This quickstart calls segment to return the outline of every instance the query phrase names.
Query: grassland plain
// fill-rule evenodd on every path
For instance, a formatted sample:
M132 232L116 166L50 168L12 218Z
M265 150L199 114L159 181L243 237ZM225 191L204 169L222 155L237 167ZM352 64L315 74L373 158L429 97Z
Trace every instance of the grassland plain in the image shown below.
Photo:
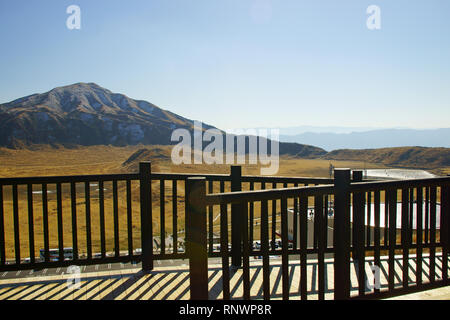
M121 173L129 172L130 167L122 165L131 155L142 148L157 149L159 157L151 159L153 172L206 173L219 173L226 174L230 172L230 165L174 165L170 159L170 146L146 146L138 145L124 147L102 146L78 147L70 148L42 146L36 146L31 149L20 149L16 150L0 148L0 177L18 177L41 176L99 174ZM328 177L330 163L337 167L346 167L354 169L373 168L386 168L386 165L359 161L341 161L318 159L303 159L285 156L281 157L278 176ZM11 260L14 256L14 235L11 192L11 187L4 187L5 241L7 258ZM28 214L26 194L26 186L19 186L19 224L21 243L21 257L27 257L29 252L28 235ZM125 251L128 245L125 182L118 182L118 196L120 249ZM43 225L41 196L39 186L34 186L33 204L36 257L43 246ZM107 251L112 251L114 246L112 188L112 182L105 183L105 207L106 247ZM99 201L94 182L91 200L91 230L93 251L97 253L100 249L100 228ZM68 185L62 185L62 192L64 246L68 247L72 246L72 234L71 205ZM78 244L81 254L86 253L86 227L84 193L77 192L77 222ZM56 195L53 191L56 187L49 184L48 205L49 214L50 248L56 248L58 243ZM140 227L139 187L136 181L132 186L132 210L133 244L134 248L140 247ZM172 184L165 182L165 235L173 235ZM153 227L156 237L160 234L160 225L159 180L152 183L153 209ZM177 219L179 237L184 239L184 182L178 182ZM260 175L260 167L257 165L243 165L243 175ZM215 231L219 231L218 208L214 208L213 225ZM259 218L259 203L255 203L255 221ZM259 238L260 234L259 224L255 224L255 239ZM213 192L219 192L219 185L215 184ZM249 189L249 184L243 184L243 190ZM276 219L276 228L279 228L279 219ZM278 201L277 212L281 209ZM229 192L229 184L224 188Z

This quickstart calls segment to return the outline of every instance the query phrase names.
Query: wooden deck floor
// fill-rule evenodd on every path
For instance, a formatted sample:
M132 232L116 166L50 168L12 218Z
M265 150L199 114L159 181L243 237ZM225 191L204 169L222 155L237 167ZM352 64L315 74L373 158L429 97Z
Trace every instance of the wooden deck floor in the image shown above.
M186 266L178 267L159 267L148 273L144 273L139 269L132 269L100 272L96 273L82 273L80 279L80 289L75 289L68 286L69 275L50 276L31 278L0 280L0 300L8 299L13 300L96 300L149 299L184 300L190 298L189 287L189 273ZM263 299L262 274L262 266L261 261L252 259L250 269L251 291L251 299ZM209 291L210 299L222 299L222 278L221 265L209 265ZM272 299L282 299L282 283L281 262L271 259L270 284ZM290 299L299 300L300 265L292 260L289 266L290 292ZM308 260L307 268L308 272L308 299L317 299L317 262ZM242 299L243 292L242 277L242 269L231 272L230 286L232 299ZM326 260L325 299L333 299L333 259ZM381 290L387 289L387 279L388 261L386 256L381 258ZM401 287L402 259L399 255L396 259L395 267L396 271L395 280L396 286ZM429 258L424 254L423 263L423 282L429 282ZM409 281L412 285L415 281L415 273L416 265L414 257L410 257L409 263L410 277ZM356 295L358 290L354 264L351 264L352 295ZM436 279L440 279L442 275L442 260L441 255L437 253L436 274ZM366 275L372 275L371 266L374 262L368 258L365 267ZM450 298L450 290L439 297Z

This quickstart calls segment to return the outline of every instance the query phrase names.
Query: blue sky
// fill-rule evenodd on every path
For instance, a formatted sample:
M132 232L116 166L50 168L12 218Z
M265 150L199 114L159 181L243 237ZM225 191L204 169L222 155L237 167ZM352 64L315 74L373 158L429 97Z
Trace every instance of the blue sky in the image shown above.
M352 0L301 1L297 0L140 0L129 1L109 0L72 0L10 1L0 0L0 103L34 93L47 91L54 87L79 82L94 82L114 92L124 93L132 98L145 100L186 117L200 120L223 129L246 127L283 127L304 125L431 128L450 126L450 1ZM66 8L73 3L81 7L81 30L66 29ZM368 5L378 5L381 10L381 30L369 30L366 26Z

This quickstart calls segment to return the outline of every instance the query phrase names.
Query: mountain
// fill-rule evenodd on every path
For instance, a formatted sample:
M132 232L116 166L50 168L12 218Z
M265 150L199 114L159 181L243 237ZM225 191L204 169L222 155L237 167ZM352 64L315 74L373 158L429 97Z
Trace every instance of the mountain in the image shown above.
M450 128L442 128L440 129L428 129L424 130L408 129L382 129L359 132L344 133L324 132L307 132L295 135L280 135L280 141L287 142L293 142L314 145L329 151L339 149L354 149L381 148L411 146L436 147L450 147Z
M142 144L147 145L169 145L177 143L171 141L172 132L178 128L183 128L193 132L193 121L158 107L150 102L132 99L122 94L112 92L94 83L79 83L71 85L59 87L45 93L31 95L0 105L0 146L11 148L43 144L68 146L77 145L111 145L118 146ZM325 155L326 151L320 148L294 143L280 143L280 153L300 157L315 157ZM209 125L203 124L203 130L215 128ZM247 141L246 150L249 150Z
M176 128L182 128L191 129L192 121L160 108L149 102L131 99L123 94L114 93L94 83L78 83L72 85L56 88L46 93L32 95L0 105L0 146L13 147L19 145L45 144L82 145L122 145L143 143L144 144L170 144L171 132Z
M332 160L349 160L364 161L372 163L379 163L391 166L427 169L450 167L450 148L436 148L414 147L399 147L397 148L363 149L361 150L336 150L328 153L322 158Z

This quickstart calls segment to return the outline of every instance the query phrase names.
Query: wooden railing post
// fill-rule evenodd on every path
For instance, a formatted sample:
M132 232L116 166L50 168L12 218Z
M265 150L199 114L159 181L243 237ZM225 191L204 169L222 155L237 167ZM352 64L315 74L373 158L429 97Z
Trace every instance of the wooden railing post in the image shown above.
M243 223L242 209L242 205L238 204L231 204L231 247L232 265L235 269L241 267L242 263L242 259L241 255L242 249L242 242L241 231ZM242 166L231 166L231 191L234 192L238 191L242 191L241 181L242 171Z
M334 267L334 284L335 288L334 297L336 299L348 299L350 295L350 189L350 169L334 169L335 204L334 225L334 242L335 246Z
M445 185L441 187L441 207L440 232L441 242L443 243L442 256L443 265L442 266L442 277L447 286L450 282L448 271L448 256L450 248L450 186Z
M364 267L365 261L364 248L365 230L365 226L364 222L365 218L365 206L364 192L355 192L353 195L353 218L352 233L353 255L353 259L357 272L358 281L359 285L359 294L362 295L365 293L365 271ZM353 170L353 178L352 182L362 182L363 178L363 171L359 170Z
M141 224L141 238L142 260L142 269L145 271L149 271L153 269L153 241L152 218L152 210L151 187L151 162L140 162L139 167L140 191Z
M187 179L186 184L186 203L187 207L186 216L186 250L188 255L189 261L190 289L190 300L208 300L208 268L207 237L206 214L206 179L201 177L192 177Z

